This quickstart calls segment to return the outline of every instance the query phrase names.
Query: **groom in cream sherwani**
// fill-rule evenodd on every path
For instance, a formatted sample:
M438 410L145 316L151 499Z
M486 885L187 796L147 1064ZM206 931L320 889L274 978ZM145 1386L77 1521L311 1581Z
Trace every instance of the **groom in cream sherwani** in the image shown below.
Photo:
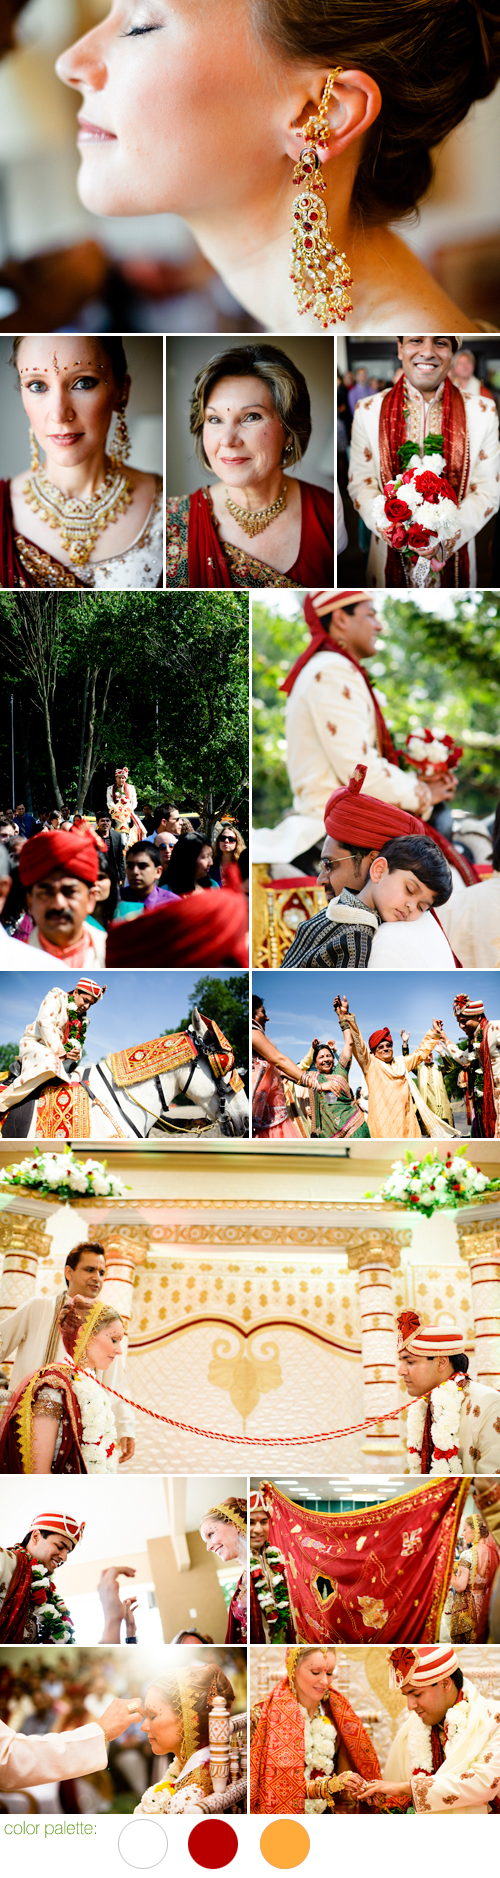
M373 501L401 468L397 450L402 443L412 441L425 469L424 444L428 434L442 435L446 467L444 474L451 483L458 498L456 533L431 560L439 585L464 587L476 585L475 537L500 507L500 447L498 418L494 400L488 395L475 395L451 383L448 374L461 343L459 336L428 336L398 338L398 356L403 369L402 378L389 390L358 402L354 414L349 465L349 492L354 505L372 536L367 571L367 587L406 586L402 558L374 526ZM433 550L420 550L430 559Z

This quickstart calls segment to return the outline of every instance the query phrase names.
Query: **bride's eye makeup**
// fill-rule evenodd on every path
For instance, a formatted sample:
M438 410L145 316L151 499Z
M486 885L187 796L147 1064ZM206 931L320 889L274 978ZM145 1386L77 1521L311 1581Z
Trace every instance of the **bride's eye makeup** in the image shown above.
M120 37L136 37L145 35L162 29L165 22L152 16L148 18L147 14L143 14L142 21L139 15L138 23L133 24L125 31L119 34Z
M74 381L70 389L74 391L79 390L89 391L95 389L101 381L98 377L83 376ZM43 379L34 379L32 380L23 381L24 389L37 395L50 389L48 382Z

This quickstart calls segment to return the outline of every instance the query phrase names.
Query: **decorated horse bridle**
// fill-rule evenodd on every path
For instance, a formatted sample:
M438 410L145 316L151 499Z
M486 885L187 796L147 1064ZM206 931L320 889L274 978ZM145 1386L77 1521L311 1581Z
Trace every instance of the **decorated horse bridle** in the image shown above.
M209 1059L212 1054L205 1039L201 1039L189 1025L187 1032L196 1050L196 1055L191 1059L187 1078L182 1091L184 1097L187 1093L196 1069L197 1062L200 1057L207 1061L214 1082L218 1105L218 1113L216 1118L220 1121L222 1135L233 1137L236 1132L231 1116L227 1112L227 1092L224 1085L230 1072L216 1079ZM172 1130L178 1133L182 1131L182 1124L179 1119L175 1122L168 1120L168 1106L165 1101L160 1075L156 1075L153 1079L161 1105L161 1113L158 1117L133 1095L129 1087L126 1092L129 1099L145 1113L153 1116L157 1125L168 1131ZM201 1135L214 1123L209 1119L193 1132Z

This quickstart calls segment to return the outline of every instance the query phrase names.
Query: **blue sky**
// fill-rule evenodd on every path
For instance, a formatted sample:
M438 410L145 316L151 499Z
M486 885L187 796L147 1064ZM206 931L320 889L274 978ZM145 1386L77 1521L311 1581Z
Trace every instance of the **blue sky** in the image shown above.
M109 972L92 970L91 976L100 984L107 984L106 996L91 1010L86 1042L86 1059L94 1061L114 1051L148 1040L177 1025L187 1013L189 994L202 973L198 970L190 972L174 971ZM46 973L0 973L0 1043L17 1042L28 1023L34 1020L44 996L58 983L64 990L67 973L57 975L57 964ZM227 972L211 972L213 978L227 978Z
M463 990L473 997L483 999L486 1013L491 1019L500 1016L500 978L496 972L405 973L339 972L333 971L253 972L253 993L263 995L268 1016L267 1035L296 1061L304 1054L314 1035L324 1041L330 1036L339 1043L341 1034L332 1002L337 993L347 996L365 1039L375 1029L388 1025L393 1035L396 1054L401 1050L400 1030L409 1030L411 1050L420 1042L433 1016L441 1017L451 1041L464 1036L453 1015L453 998Z

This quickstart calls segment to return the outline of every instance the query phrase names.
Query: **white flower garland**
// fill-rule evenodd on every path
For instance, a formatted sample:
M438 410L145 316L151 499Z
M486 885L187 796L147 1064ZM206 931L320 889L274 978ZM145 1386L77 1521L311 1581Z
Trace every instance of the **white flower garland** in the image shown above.
M411 1777L419 1773L433 1774L433 1764L431 1726L426 1723L413 1711L408 1736L408 1750L411 1766ZM455 1744L458 1735L466 1731L469 1721L469 1711L470 1697L475 1698L476 1689L464 1678L462 1700L456 1702L447 1713L444 1726L445 1740L444 1750L445 1760Z
M270 1569L271 1586L268 1582L264 1572L260 1555L250 1553L250 1571L254 1584L258 1602L274 1643L286 1640L286 1633L291 1614L285 1571L285 1559L276 1546L266 1545L266 1560Z
M73 1386L79 1403L82 1419L82 1450L87 1472L104 1473L118 1471L119 1455L113 1411L101 1386L90 1377L77 1372L73 1378Z
M32 1567L31 1579L34 1591L42 1589L46 1592L44 1604L33 1604L38 1640L44 1643L73 1643L75 1639L74 1627L64 1600L60 1597L50 1577L46 1567L36 1560Z
M178 1783L182 1780L183 1769L176 1756L170 1765L167 1776L161 1781L147 1789L144 1793L139 1806L135 1809L135 1813L145 1813L151 1815L169 1813L196 1812L201 1810L195 1801L204 1799L203 1791L194 1775L191 1781L177 1791Z
M70 1148L61 1153L44 1152L36 1151L35 1158L26 1159L18 1164L11 1164L8 1169L0 1171L0 1184L9 1188L23 1186L39 1190L44 1194L58 1193L63 1197L68 1197L72 1194L122 1198L129 1190L119 1176L106 1174L106 1163L89 1158L84 1162L76 1158Z
M430 1394L432 1417L431 1437L433 1452L430 1474L436 1476L461 1476L463 1472L458 1445L458 1436L465 1379L461 1374L435 1387ZM418 1397L409 1407L407 1421L407 1444L411 1473L421 1474L421 1455L427 1410L427 1397Z
M311 1720L306 1709L299 1704L304 1721L305 1767L304 1771L306 1783L316 1777L323 1776L328 1777L333 1773L337 1733L334 1725L324 1713L321 1707L316 1715ZM326 1800L305 1798L305 1812L310 1814L323 1813L326 1809Z

